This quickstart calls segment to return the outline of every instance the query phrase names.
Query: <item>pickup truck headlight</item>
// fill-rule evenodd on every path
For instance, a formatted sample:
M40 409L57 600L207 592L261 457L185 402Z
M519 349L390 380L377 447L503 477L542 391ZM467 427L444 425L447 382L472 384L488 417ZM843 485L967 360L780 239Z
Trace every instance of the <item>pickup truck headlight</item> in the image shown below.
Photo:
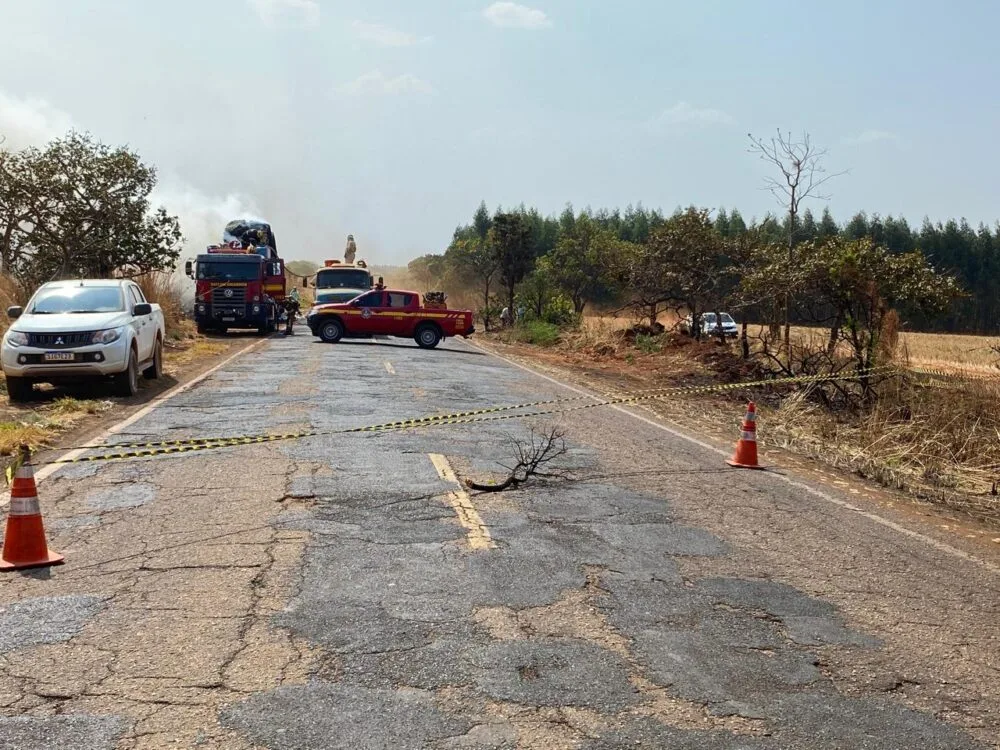
M12 347L24 346L28 345L28 336L24 333L12 330L7 333L7 341Z
M124 331L124 327L119 327L112 329L108 329L100 331L94 333L92 339L92 343L97 344L109 344L118 340L122 335Z

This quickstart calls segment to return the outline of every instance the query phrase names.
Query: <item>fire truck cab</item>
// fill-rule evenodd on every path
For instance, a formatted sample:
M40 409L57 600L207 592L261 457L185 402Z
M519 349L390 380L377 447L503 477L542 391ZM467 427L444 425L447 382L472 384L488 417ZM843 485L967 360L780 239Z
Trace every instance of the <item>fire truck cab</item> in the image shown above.
M256 247L245 247L236 239L227 244L209 246L206 253L198 255L195 261L186 261L185 271L196 283L194 314L199 333L215 330L224 333L229 329L256 329L261 336L276 330L279 315L278 302L284 298L284 271L281 259L258 252Z

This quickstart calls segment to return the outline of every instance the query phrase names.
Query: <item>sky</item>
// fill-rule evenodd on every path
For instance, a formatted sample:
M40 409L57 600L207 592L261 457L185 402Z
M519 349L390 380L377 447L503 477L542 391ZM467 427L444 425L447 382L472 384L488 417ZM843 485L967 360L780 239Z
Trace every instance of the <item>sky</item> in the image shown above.
M469 0L0 0L0 132L8 149L43 143L75 127L113 145L127 144L160 170L156 200L180 216L191 256L218 239L227 220L249 215L271 222L283 258L316 260L341 256L349 232L371 264L402 264L423 253L444 251L456 226L467 222L482 199L492 209L524 203L551 214L574 207L738 207L746 217L781 210L762 184L771 171L748 151L748 134L809 133L831 172L847 172L826 186L831 199L810 204L817 215L826 203L841 221L859 210L905 216L913 222L965 217L974 224L999 220L1000 55L995 54L1000 2L911 0L804 2L800 0L526 0L526 4Z

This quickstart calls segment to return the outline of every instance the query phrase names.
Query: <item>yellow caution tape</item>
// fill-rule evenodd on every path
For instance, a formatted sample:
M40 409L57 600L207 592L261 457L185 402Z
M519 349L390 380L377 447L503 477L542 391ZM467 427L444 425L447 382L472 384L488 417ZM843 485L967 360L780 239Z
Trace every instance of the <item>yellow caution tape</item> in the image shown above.
M136 450L114 452L48 462L52 464L83 463L173 455L198 451L300 439L311 437L411 429L422 427L524 418L562 413L613 405L624 405L665 398L671 395L697 394L719 392L781 384L812 383L857 380L894 369L883 367L857 373L798 376L723 384L659 388L636 392L631 395L595 401L580 406L551 409L523 414L500 414L506 412L561 405L598 398L594 396L582 396L484 408L345 429L326 431L306 431L290 433L199 438L143 443L127 443L84 447L88 450L98 450L102 448L132 448Z

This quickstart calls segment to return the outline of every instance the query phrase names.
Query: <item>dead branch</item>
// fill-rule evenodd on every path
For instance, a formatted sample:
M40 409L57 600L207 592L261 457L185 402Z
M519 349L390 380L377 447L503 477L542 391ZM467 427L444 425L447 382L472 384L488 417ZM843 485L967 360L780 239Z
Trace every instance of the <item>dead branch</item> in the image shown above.
M551 463L567 454L564 432L556 428L550 428L542 432L532 428L528 439L524 441L508 436L508 443L511 447L513 461L511 466L502 465L509 473L506 479L498 483L479 483L467 478L464 482L469 489L482 492L498 492L518 487L533 478L546 480L567 478L569 472L551 468Z

